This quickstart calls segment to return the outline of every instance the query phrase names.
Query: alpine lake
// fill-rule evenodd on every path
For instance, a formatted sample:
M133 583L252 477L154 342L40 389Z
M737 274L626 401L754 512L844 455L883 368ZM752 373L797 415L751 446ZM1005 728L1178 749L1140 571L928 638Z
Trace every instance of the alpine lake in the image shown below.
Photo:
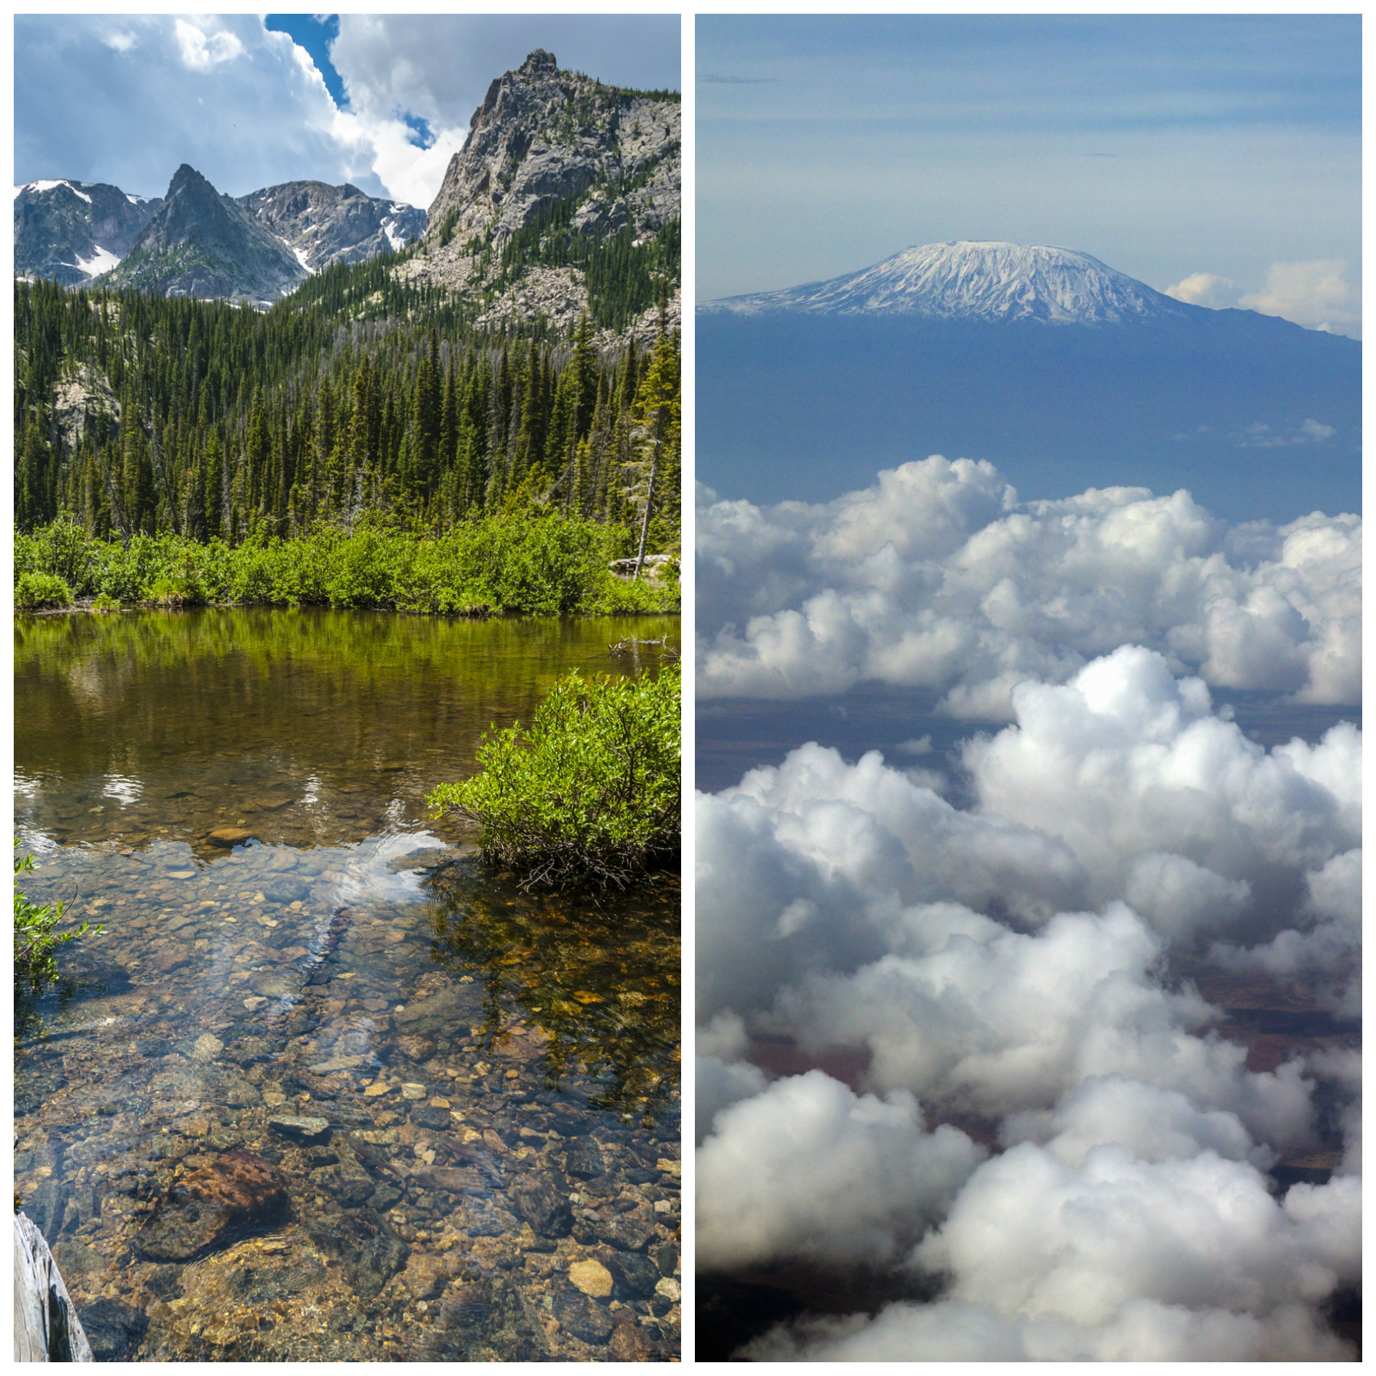
M480 861L469 823L428 817L423 796L439 782L471 776L484 731L530 718L557 676L654 668L680 635L678 618L466 621L371 612L215 610L15 618L15 828L35 867L19 884L34 903L65 901L68 919L106 927L61 952L59 986L15 1010L15 1196L50 1243L99 1361L677 1360L680 1348L680 881L669 872L624 895L531 894Z

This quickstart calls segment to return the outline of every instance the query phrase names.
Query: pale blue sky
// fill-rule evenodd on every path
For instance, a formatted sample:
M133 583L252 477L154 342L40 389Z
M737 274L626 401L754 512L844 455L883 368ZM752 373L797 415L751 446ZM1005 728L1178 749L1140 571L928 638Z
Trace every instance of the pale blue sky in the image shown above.
M699 299L789 285L861 268L911 244L957 239L1004 239L1080 248L1162 290L1175 286L1202 304L1242 304L1356 334L1360 299L1360 20L1354 17L703 16L697 22L697 278Z

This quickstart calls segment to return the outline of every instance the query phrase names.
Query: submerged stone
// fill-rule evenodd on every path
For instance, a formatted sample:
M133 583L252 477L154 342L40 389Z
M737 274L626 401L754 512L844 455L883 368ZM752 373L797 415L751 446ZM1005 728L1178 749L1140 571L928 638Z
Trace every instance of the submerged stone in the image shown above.
M96 1361L127 1361L133 1357L149 1324L147 1316L134 1306L113 1298L103 1298L79 1310L79 1317Z
M595 1301L581 1294L569 1294L562 1297L556 1302L555 1311L562 1329L581 1341L594 1345L600 1345L607 1342L615 1326L610 1314Z
M649 1338L637 1323L631 1321L617 1324L611 1336L609 1347L614 1360L624 1362L644 1361L650 1357L653 1349Z
M268 1125L278 1132L295 1140L306 1142L322 1140L327 1137L330 1130L329 1120L321 1117L306 1116L278 1115L268 1119Z
M158 1261L187 1261L223 1247L248 1234L284 1221L291 1210L283 1173L259 1155L243 1150L232 1150L193 1171L163 1194L132 1240L133 1249L142 1258Z
M586 1259L571 1264L568 1271L570 1281L583 1294L593 1298L604 1298L610 1295L613 1287L613 1277L610 1271L595 1259Z
M427 1105L410 1111L410 1122L420 1127L431 1129L441 1129L449 1127L451 1122L450 1110L446 1108L440 1108L433 1105Z
M477 1170L459 1167L445 1167L435 1166L422 1169L413 1173L412 1178L416 1183L426 1188L455 1193L482 1192L486 1188L484 1176Z
M615 1252L608 1259L608 1265L618 1284L631 1294L642 1297L647 1297L655 1293L656 1285L662 1277L656 1263L644 1255L634 1252Z
M568 1198L547 1179L535 1178L512 1185L511 1197L521 1215L537 1233L552 1237L563 1236L571 1230L572 1216Z
M653 1215L636 1209L623 1213L616 1213L590 1220L592 1231L598 1239L620 1250L635 1252L642 1250L657 1233Z
M231 848L245 843L250 840L256 839L252 831L240 828L228 827L220 827L209 832L207 838L210 843L225 848Z
M575 1139L567 1153L565 1169L568 1174L582 1180L588 1180L605 1174L606 1166L601 1151L595 1139L589 1136L584 1136Z
M399 1031L410 1036L421 1036L452 1033L455 1028L466 1030L471 1023L481 1020L483 1013L483 985L476 983L468 985L454 984L432 996L415 1001L394 1013L393 1019Z
M352 1287L364 1298L372 1299L405 1263L409 1255L409 1248L373 1209L359 1209L310 1221L306 1226L309 1236L323 1251L339 1260Z

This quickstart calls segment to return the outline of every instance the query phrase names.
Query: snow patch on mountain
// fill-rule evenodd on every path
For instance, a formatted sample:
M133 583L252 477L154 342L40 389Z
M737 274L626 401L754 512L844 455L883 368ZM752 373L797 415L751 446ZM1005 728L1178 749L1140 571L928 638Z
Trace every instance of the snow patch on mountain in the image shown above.
M731 297L705 304L702 310L746 314L790 312L836 315L913 315L937 318L1005 321L1033 319L1055 324L1102 324L1183 315L1191 309L1083 252L1057 247L1020 245L993 241L962 241L908 248L871 267L835 278L778 291Z
M89 204L92 204L92 198L68 181L60 180L40 180L15 187L15 199L24 191L40 193L54 190L60 187L65 187L75 195Z
M120 263L122 258L99 245L95 245L92 257L88 259L77 255L74 266L86 273L92 278L98 277L110 271Z

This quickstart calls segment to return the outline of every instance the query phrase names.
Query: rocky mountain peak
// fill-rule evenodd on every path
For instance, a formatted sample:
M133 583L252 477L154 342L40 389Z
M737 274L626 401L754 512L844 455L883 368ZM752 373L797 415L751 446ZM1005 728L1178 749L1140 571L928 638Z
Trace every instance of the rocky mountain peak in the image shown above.
M590 245L623 236L628 252L657 253L661 239L668 243L681 213L681 103L675 98L657 99L560 68L553 53L536 48L519 67L494 79L473 118L464 148L452 158L429 213L421 249L402 266L403 273L484 299L483 323L541 318L557 328L570 327L591 303L577 240ZM635 327L637 334L653 338L653 309Z
M187 163L181 163L174 173L169 184L168 197L188 191L205 193L212 195L218 194L210 182L201 174Z
M472 120L465 147L452 158L439 192L428 211L427 236L455 241L461 251L476 237L497 249L538 215L570 199L588 204L584 233L614 232L624 223L654 231L680 214L679 176L680 106L677 101L655 101L559 68L553 54L537 48L516 71L508 71L493 82Z
M118 265L163 202L129 194L110 184L61 179L36 181L14 188L14 264L16 273L55 280L66 286L81 286L103 276Z
M707 304L704 309L748 314L781 311L842 315L899 315L991 321L1037 320L1053 324L1102 324L1180 316L1192 310L1084 252L1058 247L990 241L959 241L910 247L873 266L839 277L783 290L728 298Z
M520 74L529 76L539 73L555 73L558 69L557 60L553 54L543 49L538 48L530 53L519 69Z
M307 272L290 249L229 196L220 194L205 177L185 163L174 174L162 205L137 238L127 258L110 274L109 283L169 295L185 295L265 302L279 298L307 276Z
M285 243L305 270L315 273L335 263L357 263L387 251L398 251L420 236L426 225L425 211L400 202L370 197L352 184L336 186L313 180L299 180L270 187L239 198L238 203L259 223Z

